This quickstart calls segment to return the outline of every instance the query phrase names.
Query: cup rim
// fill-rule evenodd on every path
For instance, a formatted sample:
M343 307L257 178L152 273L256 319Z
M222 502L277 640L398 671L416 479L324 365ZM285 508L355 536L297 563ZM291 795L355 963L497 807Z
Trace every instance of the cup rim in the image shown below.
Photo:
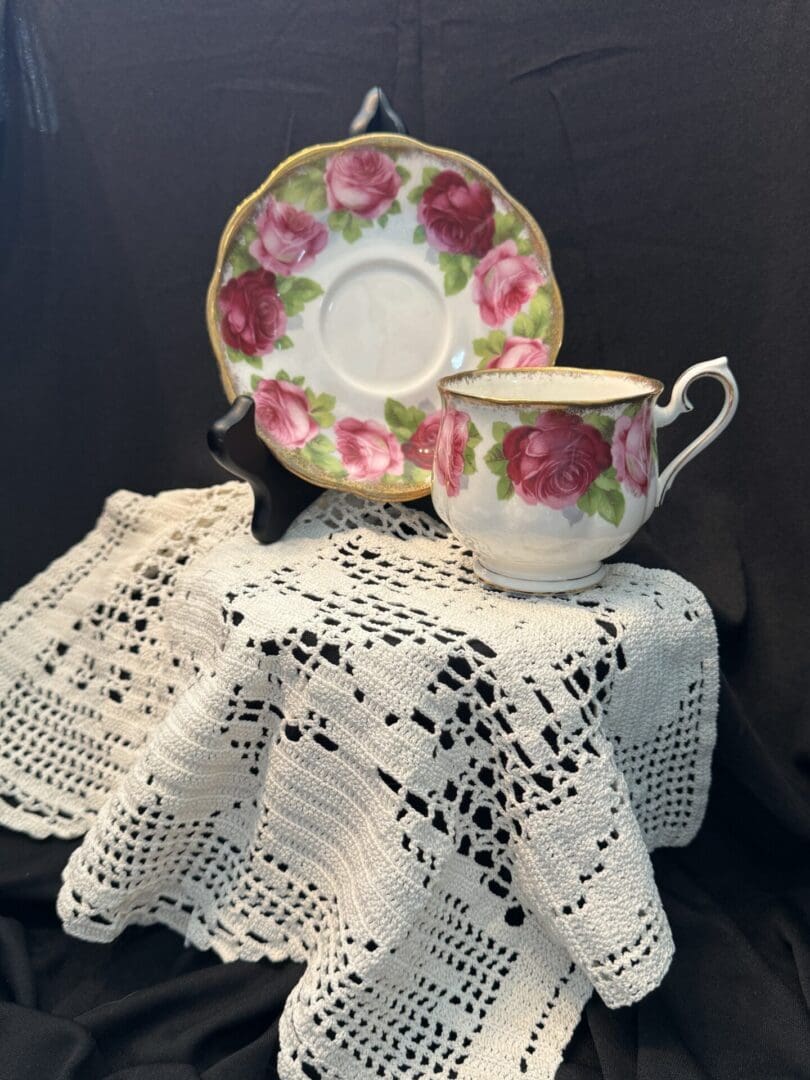
M661 394L664 389L663 383L653 378L628 372L608 369L585 368L569 366L550 366L546 367L501 368L460 371L443 377L436 383L442 395L451 394L468 402L522 408L544 407L548 408L585 407L599 407L638 401ZM486 396L455 389L454 384L485 376L516 376L520 378L524 372L552 376L556 373L572 373L602 376L615 376L643 384L646 389L637 393L632 393L613 398L585 401L570 399L563 401L544 401L537 397L523 399Z

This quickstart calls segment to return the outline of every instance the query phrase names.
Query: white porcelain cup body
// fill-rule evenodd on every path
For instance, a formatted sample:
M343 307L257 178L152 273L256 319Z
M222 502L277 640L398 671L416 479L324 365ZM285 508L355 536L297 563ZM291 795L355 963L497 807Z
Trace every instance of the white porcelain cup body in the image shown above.
M664 386L656 380L626 373L566 368L491 370L461 373L441 380L442 414L434 461L432 495L436 510L460 541L474 552L477 575L493 586L530 593L560 592L595 585L604 575L603 560L621 550L662 501L678 471L727 427L737 407L738 389L725 357L691 367L677 380L667 407L657 403ZM664 469L659 469L655 432L692 407L686 389L704 375L720 380L726 394L723 408L712 424Z

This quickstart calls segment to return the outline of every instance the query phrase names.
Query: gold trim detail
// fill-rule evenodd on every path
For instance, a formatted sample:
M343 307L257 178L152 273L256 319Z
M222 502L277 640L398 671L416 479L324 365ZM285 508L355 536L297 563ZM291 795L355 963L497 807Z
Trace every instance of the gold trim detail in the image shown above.
M513 406L519 410L539 407L564 409L571 406L592 408L633 402L659 396L664 391L664 385L658 380L645 376L613 370L556 366L552 367L529 367L513 369L492 369L461 371L441 378L437 383L441 396L452 396L476 404L484 404L500 406ZM585 401L571 400L547 402L537 398L515 399L481 395L454 389L452 385L463 380L478 379L482 377L522 376L523 373L552 375L558 373L605 376L615 376L643 384L647 387L646 391L615 398Z
M209 337L217 363L221 381L229 403L237 396L226 361L217 323L216 302L226 258L236 234L251 214L257 201L266 195L272 186L292 171L312 160L351 147L361 145L407 149L443 158L464 166L487 183L526 224L536 253L542 260L548 272L552 295L553 335L548 344L552 365L562 344L564 314L561 293L553 272L549 247L542 230L528 210L509 193L491 171L472 158L457 151L431 145L405 135L368 133L334 142L318 144L302 149L281 162L254 192L245 198L232 213L222 233L218 246L215 268L206 293L206 322ZM379 501L409 501L431 493L431 483L415 488L391 491L366 483L337 481L325 477L320 479L295 467L267 439L263 441L286 469L300 478L319 486L361 495Z
M520 598L531 598L539 600L545 600L554 599L569 594L580 594L601 587L604 580L604 576L597 581L590 584L571 588L564 588L554 592L546 591L534 591L518 589L504 586L493 582L482 575L477 570L473 569L473 573L477 580L490 589Z
M300 469L296 463L283 457L283 452L273 448L269 443L265 443L284 468L300 479L319 487L362 496L378 502L402 502L413 501L431 493L432 487L431 483L418 487L403 487L388 489L378 484L373 485L356 481L334 479L325 475L320 479L321 474L314 472L306 472Z

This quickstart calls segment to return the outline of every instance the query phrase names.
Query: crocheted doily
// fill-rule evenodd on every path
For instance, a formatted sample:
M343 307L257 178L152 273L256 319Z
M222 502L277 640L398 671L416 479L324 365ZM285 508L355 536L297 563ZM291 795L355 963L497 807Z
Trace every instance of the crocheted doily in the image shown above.
M307 964L282 1016L280 1076L349 1080L365 1077L551 1078L593 985L611 1007L635 1001L661 982L673 947L647 853L655 846L688 843L701 822L708 791L718 680L715 626L702 594L674 574L619 564L589 593L533 600L487 591L473 576L467 554L426 514L329 493L298 519L282 543L262 548L248 537L249 500L242 486L231 484L203 491L166 493L151 500L122 492L110 499L94 533L4 605L0 619L0 822L36 836L87 834L66 868L58 909L67 929L80 937L108 941L129 924L163 922L226 959L293 958Z

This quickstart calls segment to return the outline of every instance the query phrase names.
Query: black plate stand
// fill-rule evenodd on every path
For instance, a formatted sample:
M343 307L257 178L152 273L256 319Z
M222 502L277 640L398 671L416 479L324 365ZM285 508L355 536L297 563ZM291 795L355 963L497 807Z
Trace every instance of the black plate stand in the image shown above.
M227 471L250 484L254 498L252 534L259 543L272 543L282 535L293 518L319 494L320 490L286 471L258 437L255 428L253 398L247 394L236 397L228 411L210 427L207 437L208 447L215 460ZM407 129L380 87L374 87L367 93L357 114L350 125L350 135L357 135L368 132L386 132L407 134ZM412 505L432 510L429 498Z

